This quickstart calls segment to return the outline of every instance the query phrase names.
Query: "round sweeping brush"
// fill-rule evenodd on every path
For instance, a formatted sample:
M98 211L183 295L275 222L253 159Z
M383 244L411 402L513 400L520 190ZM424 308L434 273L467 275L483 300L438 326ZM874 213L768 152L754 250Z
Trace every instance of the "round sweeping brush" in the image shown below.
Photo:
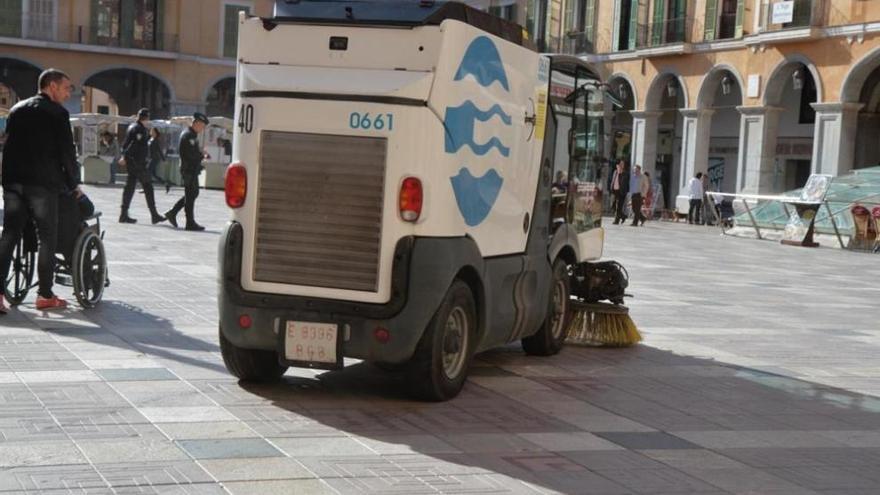
M582 345L616 347L624 347L633 345L643 340L634 322L629 315L627 306L600 302L588 303L572 300L571 306L574 313L568 331L566 342L571 344Z

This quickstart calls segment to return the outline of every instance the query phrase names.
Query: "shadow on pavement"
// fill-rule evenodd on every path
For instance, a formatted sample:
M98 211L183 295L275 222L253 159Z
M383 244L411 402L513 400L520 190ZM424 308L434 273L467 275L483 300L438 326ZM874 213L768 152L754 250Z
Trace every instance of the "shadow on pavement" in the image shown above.
M272 385L239 384L257 398L252 405L231 410L267 438L286 438L296 457L340 492L360 491L380 493L413 476L426 486L408 486L411 492L441 487L453 493L490 489L529 491L522 483L566 493L802 493L807 489L830 492L843 486L859 489L875 489L880 479L880 399L788 377L675 354L643 346L626 349L567 348L556 358L525 357L518 347L510 346L478 355L469 383L459 397L446 403L423 403L407 399L404 377L363 363L308 378L286 376L283 382ZM347 435L349 441L337 439L338 452L327 454L333 436ZM275 409L271 422L260 416L260 407ZM351 481L352 476L374 477L373 481Z

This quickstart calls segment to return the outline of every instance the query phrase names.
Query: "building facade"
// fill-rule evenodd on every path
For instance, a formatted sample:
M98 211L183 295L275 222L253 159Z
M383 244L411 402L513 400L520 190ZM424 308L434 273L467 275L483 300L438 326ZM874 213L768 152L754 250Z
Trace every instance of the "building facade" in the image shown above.
M880 0L531 0L526 7L526 26L541 49L574 53L593 63L625 106L609 110L606 152L616 157L624 157L660 176L669 201L695 172L709 173L714 190L766 194L801 187L810 173L844 174L853 169L880 164Z
M273 0L0 0L0 94L7 105L35 93L37 75L46 68L54 67L69 73L76 87L76 94L67 102L71 113L86 111L132 116L140 107L150 107L155 118L187 114L197 110L213 115L233 116L235 58L238 11L243 10L260 15L271 15Z

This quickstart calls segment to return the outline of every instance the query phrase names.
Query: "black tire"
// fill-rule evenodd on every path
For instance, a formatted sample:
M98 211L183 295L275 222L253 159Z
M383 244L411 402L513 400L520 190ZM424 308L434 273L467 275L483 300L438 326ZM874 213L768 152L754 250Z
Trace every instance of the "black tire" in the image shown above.
M553 266L553 280L551 285L548 311L544 321L538 331L531 336L522 339L522 345L525 352L531 355L549 356L557 354L563 347L572 315L572 309L570 301L570 281L567 263L561 259L557 259Z
M100 302L107 281L107 264L104 247L101 239L94 231L87 229L82 232L76 240L70 266L73 283L74 294L79 304L85 308L93 308Z
M34 286L33 281L36 268L36 252L27 250L25 236L23 235L16 246L14 252L12 263L7 280L4 281L4 295L11 305L18 305L25 299L30 289Z
M448 290L439 308L429 323L408 366L412 394L418 398L430 401L444 401L455 397L463 387L473 355L477 332L477 313L473 295L469 286L460 280L455 280Z
M245 349L235 346L224 336L221 328L219 336L222 357L226 367L230 373L243 381L260 382L266 382L277 381L289 368L279 363L277 353L273 351Z

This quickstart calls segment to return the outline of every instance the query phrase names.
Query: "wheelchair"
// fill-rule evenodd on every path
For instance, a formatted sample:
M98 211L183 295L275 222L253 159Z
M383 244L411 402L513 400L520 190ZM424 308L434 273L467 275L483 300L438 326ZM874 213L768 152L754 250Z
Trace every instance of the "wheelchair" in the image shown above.
M75 296L80 305L85 308L93 308L101 301L105 287L109 286L107 263L103 241L104 233L101 229L100 222L101 212L93 212L86 216L80 214L76 200L63 196L59 202L59 222L58 243L55 255L55 283L72 288ZM38 241L35 221L31 220L27 225L15 249L9 276L5 282L4 291L7 300L13 305L20 304L26 297L30 290L38 286L36 280Z

